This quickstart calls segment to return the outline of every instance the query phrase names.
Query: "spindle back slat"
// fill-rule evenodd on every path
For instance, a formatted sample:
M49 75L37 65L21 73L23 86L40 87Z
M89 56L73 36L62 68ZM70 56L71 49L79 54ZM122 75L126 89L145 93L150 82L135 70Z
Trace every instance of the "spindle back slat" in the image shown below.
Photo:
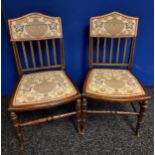
M13 19L12 19L8 21L9 25L10 34L14 52L16 62L19 75L21 75L26 72L28 71L32 71L48 69L54 68L59 69L57 68L63 69L64 67L63 40L61 18L59 17L54 17L48 16L38 13L31 13L26 15L19 18ZM21 62L23 61L24 63Z
M21 44L22 42L22 49L24 57L24 61L25 61L26 68L29 68L29 65L27 55L25 44L22 40Z
M100 38L97 38L97 45L96 52L97 50L96 58L96 62L99 62L99 56L100 44Z
M111 39L110 52L110 65L112 63L112 59L113 47L113 38Z
M121 63L125 63L125 61L127 49L128 38L127 39L126 37L124 46L124 50L123 54L124 52L123 57L123 62Z
M33 67L36 67L35 57L34 54L34 50L32 41L28 42L30 43L31 55L32 55Z
M41 45L40 41L37 41L38 47L39 57L41 66L43 66L43 62L42 53Z
M47 61L48 65L50 65L50 60L49 51L49 47L48 42L49 41L45 40L46 47L46 51Z
M102 16L91 17L90 22L90 35L89 56L89 65L91 69L94 66L124 66L130 68L133 60L133 58L135 43L137 32L138 22L138 18L127 16L117 12L112 12L112 13ZM102 41L103 39L103 46L101 49L100 44ZM96 59L92 58L96 55ZM96 47L96 51L93 49ZM101 59L100 58L102 57L102 61L100 61ZM95 39L96 41L96 45L95 45Z
M103 49L103 63L107 62L106 61L106 43L107 45L106 41L107 43L107 38L104 38L104 42L103 47L104 51Z
M57 60L56 49L55 40L53 38L52 43L52 44L53 49L54 61L55 66L57 64Z
M117 48L116 61L117 64L119 60L120 45L121 39L121 38L118 39Z

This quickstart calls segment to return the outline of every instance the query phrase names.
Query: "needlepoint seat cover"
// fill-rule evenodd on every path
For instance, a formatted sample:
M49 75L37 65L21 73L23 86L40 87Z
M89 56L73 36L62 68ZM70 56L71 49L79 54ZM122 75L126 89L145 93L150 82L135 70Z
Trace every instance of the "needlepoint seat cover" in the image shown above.
M23 75L16 90L15 95L13 102L13 106L33 105L38 104L43 104L47 102L51 102L55 101L62 100L75 95L78 93L76 89L70 80L67 76L64 71L46 71L44 72L43 72L28 74Z
M119 98L132 97L143 96L145 95L145 91L144 90L136 78L130 71L123 69L92 69L88 75L86 83L85 92L86 93L94 95L97 95L101 97Z

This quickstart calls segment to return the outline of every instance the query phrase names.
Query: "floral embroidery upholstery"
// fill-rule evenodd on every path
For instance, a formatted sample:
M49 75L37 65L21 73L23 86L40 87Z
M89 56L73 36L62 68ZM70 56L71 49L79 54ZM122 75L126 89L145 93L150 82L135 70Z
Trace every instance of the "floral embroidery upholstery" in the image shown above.
M137 35L138 18L127 16L117 12L113 12L106 15L93 17L90 20L90 36L93 37L128 37L133 37Z
M66 98L77 94L77 91L67 76L64 72L65 71L46 71L48 72L43 72L30 74L24 75L21 80L16 91L15 97L13 103L14 106L19 106L24 105L35 104L53 101L61 100Z
M88 80L87 80L85 92L91 94L98 95L104 97L118 98L121 97L132 97L141 95L145 95L145 91L144 90L141 86L137 80L130 72L131 71L120 69L93 69L88 76Z
M8 20L9 24L11 39L11 41L37 40L45 39L58 38L62 38L62 29L61 18L59 17L52 17L48 16L38 13L31 13L29 14L28 14L19 18Z

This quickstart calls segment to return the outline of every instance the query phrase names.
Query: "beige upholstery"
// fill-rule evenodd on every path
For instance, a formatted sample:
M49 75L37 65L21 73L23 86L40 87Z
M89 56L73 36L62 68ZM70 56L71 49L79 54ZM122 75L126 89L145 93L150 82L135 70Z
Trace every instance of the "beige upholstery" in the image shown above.
M118 98L127 97L133 97L141 95L145 95L145 92L142 87L137 80L130 72L130 71L123 69L92 69L88 76L88 79L86 85L86 90L85 88L86 93L97 95L104 97Z
M90 36L93 37L133 37L137 35L138 19L138 18L127 16L123 14L117 12L113 12L102 16L99 16L91 17L90 22Z
M17 88L13 103L14 106L29 105L33 105L35 104L55 101L65 99L68 97L70 97L77 94L77 91L73 85L70 80L67 76L64 71L46 71L48 72L44 72L29 74L23 76Z
M19 18L9 20L9 26L11 38L11 41L15 41L30 40L38 40L45 39L58 38L62 38L62 33L61 18L59 17L53 17L44 15L40 13L31 13L29 14L28 14Z

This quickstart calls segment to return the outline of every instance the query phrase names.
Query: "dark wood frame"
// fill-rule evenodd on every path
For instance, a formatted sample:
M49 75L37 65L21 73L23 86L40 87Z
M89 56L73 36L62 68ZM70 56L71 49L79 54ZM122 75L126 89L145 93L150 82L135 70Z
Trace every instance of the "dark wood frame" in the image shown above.
M118 98L113 98L100 96L92 94L86 92L86 86L88 83L88 78L91 71L91 70L97 66L109 67L114 66L112 67L122 66L127 67L127 68L131 73L132 61L133 63L134 50L136 41L137 29L136 32L132 37L132 35L122 36L113 36L109 37L102 35L104 36L91 36L90 34L89 41L89 67L90 69L85 80L83 88L82 98L82 134L84 134L86 129L86 123L88 115L89 114L108 114L127 115L132 115L137 116L136 134L139 138L140 134L140 127L144 121L143 122L145 112L148 106L148 101L150 98L150 97L145 91L145 94L141 96L130 97ZM96 38L112 38L110 39L116 38L120 39L124 37L128 38L130 37L132 38L132 42L131 42L129 59L127 64L121 64L117 62L115 63L97 63L99 62L93 63L93 39ZM133 112L125 111L121 111L93 110L89 110L88 108L88 104L87 100L93 100L99 102L103 102L105 101L110 102L116 104L120 103L123 104L131 104L134 111ZM138 26L138 18L128 16L121 14L117 12L112 12L112 13L102 16L97 17L93 17L93 19L96 18L101 18L106 16L115 14L116 15L118 14L126 18L137 20L137 28ZM135 103L138 102L140 106L140 108L139 113L136 109L133 104ZM92 28L93 27L90 27L90 33ZM97 52L98 50L99 46L98 48L97 46ZM91 19L92 19L91 17L90 21L91 23ZM142 86L140 83L140 82L138 83Z
M20 150L24 150L24 141L22 131L22 127L45 122L59 119L71 116L76 116L76 124L77 132L80 133L81 131L81 95L77 88L71 79L69 78L75 88L76 88L77 92L74 96L68 97L65 99L63 99L51 102L47 102L43 104L40 104L16 106L13 105L13 100L15 96L15 93L21 79L26 71L32 71L50 69L54 68L55 69L64 70L64 51L62 34L60 38L36 38L28 40L13 40L11 35L13 35L10 33L12 45L18 71L18 73L20 77L19 81L18 81L11 98L10 101L8 109L9 113L10 113L11 119L16 130L17 135L20 143ZM37 41L38 39L38 47L41 53L41 49L39 41L44 39L47 43L47 39L59 39L60 55L61 62L58 66L56 59L57 59L56 51L55 50L54 61L54 65L49 65L49 61L47 66L43 66L43 65L36 67L34 58L33 60L33 67L30 68L28 65L28 61L26 67L26 68L23 69L21 65L20 59L18 51L17 42L22 42L22 48L24 53L25 51L24 61L25 59L26 53L26 49L24 43L24 41L29 41L30 43L31 48L31 52L35 52L33 50L32 41ZM75 107L75 111L55 115L37 119L24 122L22 122L19 113L29 111L36 111L46 109L50 109L59 106L67 104L74 101L76 101ZM54 17L47 16L39 13L31 13L24 16L14 19L9 20L9 29L11 33L11 28L10 23L13 21L20 20L24 18L26 18L30 16L37 15L42 17L51 18L53 19ZM56 17L57 18L61 21L60 17ZM48 49L46 49L46 52L49 52ZM40 61L43 58L41 57ZM53 45L53 40L52 43Z

